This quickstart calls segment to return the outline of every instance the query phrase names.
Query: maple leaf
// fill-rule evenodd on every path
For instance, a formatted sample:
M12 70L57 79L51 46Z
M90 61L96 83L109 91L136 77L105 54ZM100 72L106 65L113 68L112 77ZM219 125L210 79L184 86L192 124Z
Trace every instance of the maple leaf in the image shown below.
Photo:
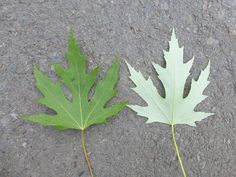
M42 114L29 116L26 116L25 119L37 122L43 125L59 127L63 129L78 129L83 130L94 124L104 123L108 118L117 114L120 110L124 108L128 101L121 102L110 107L105 106L110 99L117 95L118 90L114 88L119 78L119 61L117 58L111 68L106 74L103 80L99 80L92 98L89 98L89 93L97 78L98 71L99 71L98 67L87 73L86 68L86 59L85 55L81 53L79 46L76 42L73 33L70 34L68 50L66 56L68 64L68 68L64 69L61 65L57 64L53 66L57 75L58 75L61 80L54 84L49 78L36 67L34 67L34 74L36 81L36 86L45 97L39 99L38 103L42 104L55 111L55 115ZM66 98L62 88L62 83L68 88L72 95L72 99L70 100Z
M158 77L161 81L164 87L166 97L164 98L159 94L150 77L146 80L141 73L136 71L132 66L127 63L129 70L130 74L130 79L135 83L136 87L132 88L148 105L144 107L136 105L127 105L132 109L140 115L148 118L147 123L158 122L169 124L187 124L191 126L195 126L195 121L199 121L213 114L211 113L199 112L195 112L194 109L200 102L204 100L207 96L203 95L202 93L209 83L208 79L210 66L210 61L204 71L203 70L198 79L199 80L192 80L192 85L189 94L184 98L183 96L185 83L187 78L189 77L190 71L192 65L193 59L188 61L187 63L183 63L183 48L184 47L180 48L173 29L171 40L169 43L170 48L168 52L164 50L164 55L166 63L166 67L164 68L157 64L153 63L155 69L159 76Z
M157 73L159 78L163 85L165 90L165 99L159 94L150 77L146 80L141 73L136 71L132 66L127 63L130 74L130 79L134 82L136 86L133 90L147 103L147 106L132 105L128 105L131 109L135 111L138 115L143 116L148 118L147 123L158 122L172 125L172 133L177 152L183 173L185 173L182 167L182 162L180 158L177 145L175 141L174 132L174 124L186 124L191 126L195 126L195 122L212 115L212 113L199 112L195 112L194 109L200 102L204 100L207 96L203 95L202 93L209 83L208 79L210 68L210 61L206 68L201 73L198 80L192 80L191 88L188 95L184 99L184 88L186 80L189 76L192 65L193 59L188 61L187 63L183 63L183 47L181 48L179 47L177 38L176 38L174 28L172 34L169 44L169 51L164 51L164 56L166 63L166 67L164 68L157 64L153 63L153 65Z
M94 93L90 99L89 94L97 78L98 71L99 71L98 67L89 72L86 69L86 56L81 53L79 45L77 44L72 31L68 43L68 50L66 54L66 58L68 63L68 67L64 69L61 65L57 64L53 66L57 75L59 76L59 82L53 83L51 79L36 67L34 67L34 74L36 81L36 87L40 90L44 97L40 98L37 102L55 111L55 115L42 114L36 115L25 116L25 119L28 120L39 123L45 126L53 126L60 129L77 129L82 130L82 142L83 148L87 162L89 162L84 144L84 130L94 124L106 123L107 118L115 115L127 105L127 101L123 101L112 106L108 107L106 106L107 102L117 95L118 91L115 87L119 78L119 61L117 58L102 80L98 81L94 90ZM72 95L72 99L68 99L65 95L61 85L63 85L68 88ZM93 176L91 170L89 175Z

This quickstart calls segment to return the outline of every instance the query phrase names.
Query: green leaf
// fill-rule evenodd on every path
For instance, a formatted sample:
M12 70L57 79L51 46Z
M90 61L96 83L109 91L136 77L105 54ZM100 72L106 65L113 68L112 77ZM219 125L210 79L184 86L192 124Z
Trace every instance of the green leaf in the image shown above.
M98 81L94 90L94 93L90 99L89 94L97 79L97 75L99 71L98 67L87 73L86 64L86 56L81 53L79 45L77 44L73 34L71 31L66 57L68 65L66 69L58 64L54 65L54 70L59 77L59 81L55 83L46 75L40 71L37 67L34 67L34 74L36 81L36 87L40 90L44 97L38 100L38 103L42 104L56 112L56 115L41 114L37 115L25 116L25 119L47 126L55 126L58 130L69 129L78 129L83 130L94 124L105 123L108 118L117 114L120 110L124 108L128 101L124 101L109 107L106 106L107 102L117 95L118 91L115 87L119 78L119 61L117 58L111 67L107 72L103 80ZM68 88L72 95L72 99L70 100L66 97L62 88L63 85Z
M173 29L171 40L169 43L169 51L164 51L164 56L166 63L166 67L164 68L157 64L153 63L153 65L157 73L159 78L163 85L165 90L165 99L160 95L157 90L150 78L150 77L146 80L141 73L136 71L133 67L127 63L130 74L130 79L134 82L136 86L133 90L148 104L144 107L136 105L127 105L132 109L139 115L142 116L147 117L148 119L147 123L159 122L172 125L177 124L187 124L191 126L195 126L195 121L199 121L213 114L211 113L199 112L195 112L194 109L197 105L207 97L202 94L209 83L208 79L210 68L210 61L206 68L201 73L198 80L192 80L191 89L187 97L183 97L185 83L187 78L189 77L189 72L192 66L193 59L188 61L187 63L183 63L183 47L179 48L178 41L176 38L174 30Z

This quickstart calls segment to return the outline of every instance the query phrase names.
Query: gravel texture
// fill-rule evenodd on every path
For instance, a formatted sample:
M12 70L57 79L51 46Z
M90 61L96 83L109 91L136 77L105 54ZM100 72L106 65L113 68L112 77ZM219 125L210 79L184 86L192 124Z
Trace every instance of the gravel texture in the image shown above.
M167 49L172 27L175 27L181 45L185 45L185 57L186 61L194 55L195 59L191 74L195 79L211 59L211 70L210 79L211 83L204 93L210 96L196 108L215 113L215 115L203 120L193 127L178 124L176 131L177 140L186 170L189 177L236 177L236 171L236 7L236 0L115 0L111 1L99 0L0 0L0 177L89 177L87 168L81 148L79 131L69 130L61 132L49 127L45 127L22 120L22 115L50 111L34 102L41 96L35 86L32 70L35 64L50 75L53 79L57 79L49 66L53 63L65 63L64 58L70 27L74 28L76 36L88 58L89 68L101 65L101 78L111 64L115 55L119 55L121 59L121 77L118 86L120 94L114 101L121 100L128 97L131 103L146 104L129 88L134 86L128 78L128 72L124 62L125 58L137 69L142 71L145 76L151 75L153 80L158 88L162 88L151 65L153 61L160 64L164 64L162 50ZM93 126L86 131L86 143L96 177L182 177L172 141L170 126L157 123L145 124L145 118L139 117L130 109L126 108L120 114L103 125Z

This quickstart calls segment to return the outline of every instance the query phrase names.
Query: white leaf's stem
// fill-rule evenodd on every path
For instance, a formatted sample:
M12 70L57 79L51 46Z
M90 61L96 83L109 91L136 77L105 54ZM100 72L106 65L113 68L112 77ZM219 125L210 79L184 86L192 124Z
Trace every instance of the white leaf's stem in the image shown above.
M87 154L85 143L84 136L84 131L82 128L81 133L81 140L83 151L87 164L90 174L91 177L94 177L93 172L89 158Z
M181 167L182 172L184 177L187 177L186 174L183 164L181 158L178 148L178 146L176 142L175 133L174 128L174 124L172 124L171 127L172 131L172 135L174 144L178 159L179 163Z

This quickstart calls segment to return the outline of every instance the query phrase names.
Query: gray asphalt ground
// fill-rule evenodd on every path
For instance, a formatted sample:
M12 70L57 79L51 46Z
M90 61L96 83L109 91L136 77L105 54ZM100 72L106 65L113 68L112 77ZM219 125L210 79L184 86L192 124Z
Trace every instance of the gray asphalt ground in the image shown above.
M209 97L195 109L216 113L215 115L203 120L194 127L182 125L176 126L176 135L185 168L189 177L236 177L236 0L230 0L127 0L49 0L0 0L0 177L89 177L88 171L81 148L79 131L69 130L61 132L49 127L45 127L22 120L22 115L51 111L35 102L41 95L34 86L33 65L37 65L55 80L56 78L50 66L53 62L65 64L64 56L70 29L73 25L76 36L88 58L89 68L101 65L101 78L110 66L117 54L121 56L121 77L118 86L121 94L110 103L126 98L130 98L130 103L146 105L130 88L134 86L128 77L128 72L124 60L126 59L137 69L142 71L146 77L150 75L158 88L162 88L154 72L151 62L164 64L162 50L167 49L172 27L175 27L181 45L185 45L185 62L194 55L195 59L191 76L195 78L211 59L210 86L204 91ZM119 115L111 119L108 124L93 126L86 131L86 143L96 177L182 177L172 141L170 126L157 123L145 124L146 119L138 116L131 110L126 108Z

